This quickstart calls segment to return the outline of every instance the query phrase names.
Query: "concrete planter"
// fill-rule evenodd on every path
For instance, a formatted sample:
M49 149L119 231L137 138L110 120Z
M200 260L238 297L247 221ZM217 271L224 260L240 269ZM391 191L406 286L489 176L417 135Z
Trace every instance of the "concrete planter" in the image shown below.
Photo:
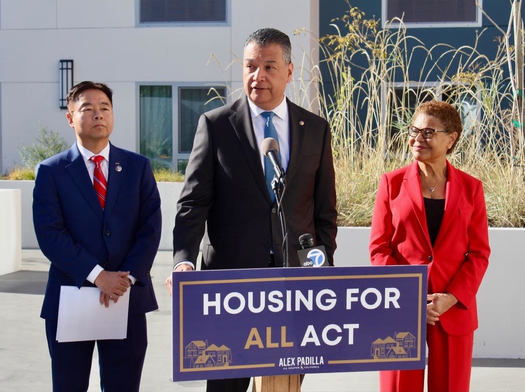
M21 264L21 193L19 189L0 189L0 252L2 256L0 260L0 275L19 271Z
M489 234L492 251L489 267L478 294L479 316L479 328L475 336L474 356L485 358L525 358L525 340L522 336L521 331L525 322L525 309L519 292L525 271L525 228L490 228ZM366 227L339 227L337 241L338 246L335 256L336 266L346 266L369 265L368 244L370 229ZM160 250L172 251L172 234L177 202L183 183L161 182L157 184L161 195L163 224ZM38 248L32 224L32 197L33 181L0 181L0 189L21 189L22 249Z
M525 228L489 228L489 236L491 254L487 271L477 295L478 305L479 327L475 333L474 350L474 357L481 358L525 358L525 342L522 332L525 321L525 307L521 298L522 282L525 275ZM337 242L338 247L335 256L336 266L348 266L369 265L368 242L370 228L353 227L340 227L338 231Z
M32 216L32 194L34 186L34 181L28 180L10 181L12 180L0 180L0 189L19 189L21 196L21 225L22 249L37 249L38 245L33 227Z
M172 251L173 247L173 230L177 208L177 202L183 186L183 182L159 182L158 187L161 198L162 224L162 232L159 250L167 250Z
M26 180L15 181L7 180L0 180L0 189L20 189L21 194L22 224L22 249L35 249L39 248L37 240L34 232L32 216L32 194L34 186L34 181ZM158 182L158 188L161 195L162 225L162 235L159 250L172 250L172 233L176 209L176 205L183 183L171 182Z

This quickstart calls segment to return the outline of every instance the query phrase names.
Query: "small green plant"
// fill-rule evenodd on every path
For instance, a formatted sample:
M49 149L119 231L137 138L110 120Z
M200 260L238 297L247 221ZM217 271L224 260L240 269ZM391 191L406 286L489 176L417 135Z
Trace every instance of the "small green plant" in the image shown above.
M55 131L49 130L46 128L42 128L39 135L31 146L25 146L21 147L20 152L21 157L24 167L33 169L42 161L68 148L68 146L62 137Z
M27 168L23 167L25 168L16 168L11 171L7 176L1 178L8 180L34 180L35 178L35 172L33 168Z
M154 169L154 176L157 182L183 182L184 180L184 176L182 173L178 172L174 172L173 170L166 168L156 168L158 169Z

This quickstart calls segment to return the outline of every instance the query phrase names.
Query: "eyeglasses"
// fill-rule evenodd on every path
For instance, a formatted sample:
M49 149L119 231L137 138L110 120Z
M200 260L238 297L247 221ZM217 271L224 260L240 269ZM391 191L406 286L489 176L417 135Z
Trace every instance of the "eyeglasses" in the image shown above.
M408 132L409 136L415 138L421 133L424 139L428 140L432 138L436 132L449 133L446 131L436 130L432 128L424 128L420 129L414 126L409 126L408 128Z

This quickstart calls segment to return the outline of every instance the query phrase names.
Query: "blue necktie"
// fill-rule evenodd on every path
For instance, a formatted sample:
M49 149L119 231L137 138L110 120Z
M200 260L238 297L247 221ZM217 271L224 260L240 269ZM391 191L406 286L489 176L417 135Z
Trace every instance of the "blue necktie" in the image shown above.
M265 118L264 139L270 137L275 139L278 144L278 139L277 132L273 123L272 119L275 113L270 111L265 111L260 114ZM267 187L272 203L274 202L275 196L271 186L272 181L274 176L274 172L273 167L270 160L265 155L264 160L264 166L266 182Z

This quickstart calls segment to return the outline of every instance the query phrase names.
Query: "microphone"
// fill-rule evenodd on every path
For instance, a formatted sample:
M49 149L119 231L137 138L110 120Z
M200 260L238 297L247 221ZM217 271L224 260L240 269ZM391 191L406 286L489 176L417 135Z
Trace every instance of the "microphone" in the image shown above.
M274 171L276 177L280 180L284 179L284 171L280 163L279 154L279 149L278 142L274 138L268 137L263 140L261 144L261 149L264 155L269 158L269 159L272 164Z
M273 167L274 175L271 183L271 187L274 194L281 227L281 232L283 240L282 244L283 258L283 263L284 267L289 267L288 260L288 233L286 227L286 222L285 215L281 201L284 191L286 185L284 171L280 163L279 154L279 147L278 143L274 138L268 137L263 140L261 144L261 150L265 156L269 159Z
M305 233L299 236L299 243L302 249L298 250L298 255L301 266L306 267L315 267L328 266L328 259L326 253L325 247L321 245L319 246L314 246L314 242L313 237L310 233Z

